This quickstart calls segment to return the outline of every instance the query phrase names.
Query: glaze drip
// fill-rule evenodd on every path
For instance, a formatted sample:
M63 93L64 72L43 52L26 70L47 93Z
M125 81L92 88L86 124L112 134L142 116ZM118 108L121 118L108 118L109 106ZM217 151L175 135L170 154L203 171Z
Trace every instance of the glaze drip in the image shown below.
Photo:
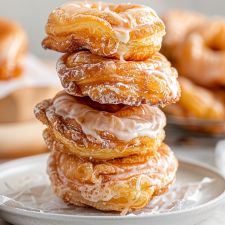
M94 137L98 140L100 140L100 136L99 136L97 131L108 132L114 135L120 140L128 141L141 136L146 136L152 138L156 138L161 131L164 127L166 122L165 116L159 108L147 105L143 105L139 106L142 112L140 116L136 115L124 117L118 117L111 113L96 110L84 104L79 103L75 98L65 93L58 96L54 99L53 106L55 109L56 114L60 115L65 119L74 119L81 127L83 131L86 135L90 135Z

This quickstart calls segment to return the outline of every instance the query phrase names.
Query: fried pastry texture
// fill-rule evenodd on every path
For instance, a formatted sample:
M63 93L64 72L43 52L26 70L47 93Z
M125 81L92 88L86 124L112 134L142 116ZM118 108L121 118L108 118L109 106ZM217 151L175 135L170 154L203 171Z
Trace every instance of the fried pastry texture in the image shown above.
M160 50L161 46L162 38L165 33L165 27L162 21L152 9L145 6L134 4L111 4L105 3L69 2L54 10L50 15L46 27L47 37L43 40L42 44L44 48L52 49L56 51L67 53L73 53L83 49L88 49L94 54L100 55L105 57L129 60L143 60Z
M159 105L163 106L177 101L180 96L180 88L177 79L177 72L170 64L164 56L159 53L153 55L145 61L125 61L109 59L94 55L87 51L83 51L76 53L63 55L59 60L57 64L57 71L62 84L67 93L76 96L88 96L93 100L102 104L115 104L138 105L142 104Z
M76 155L82 157L98 159L110 159L123 157L136 154L144 154L156 151L161 144L164 138L165 117L162 111L157 107L151 106L144 104L139 106L111 105L104 105L94 102L89 98L83 98L71 96L63 91L56 95L55 99L45 100L36 106L35 111L35 115L43 124L47 125L47 129L44 133L44 137L49 148Z
M48 172L52 185L52 187L57 196L61 198L67 203L73 204L78 206L85 205L90 206L103 211L118 211L124 214L130 211L141 209L147 205L151 199L166 192L175 181L175 176L178 164L177 161L169 147L163 144L155 154L141 155L107 161L94 162L74 156L54 151L51 153L48 164Z

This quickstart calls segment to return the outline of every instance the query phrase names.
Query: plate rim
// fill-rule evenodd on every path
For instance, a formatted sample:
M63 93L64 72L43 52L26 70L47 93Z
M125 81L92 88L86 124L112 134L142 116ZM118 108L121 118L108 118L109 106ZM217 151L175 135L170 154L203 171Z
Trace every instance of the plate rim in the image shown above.
M225 189L220 195L213 199L207 202L197 206L187 209L176 211L167 212L160 214L136 215L128 215L114 216L112 215L108 216L94 215L90 216L82 215L74 215L68 214L50 213L48 212L44 213L36 211L32 211L24 209L16 208L8 206L4 206L3 204L0 204L0 215L2 211L3 212L30 217L46 219L55 217L55 219L61 219L59 220L66 219L88 219L113 220L118 220L148 218L154 218L154 219L158 218L189 214L192 212L198 212L202 210L206 210L208 208L216 208L225 198ZM217 169L210 165L201 162L193 161L178 157L179 164L197 167L208 171L209 172L213 173L224 181L225 185L225 176L220 173ZM3 162L0 166L0 172L5 169L5 170L9 169L11 165L22 164L28 162L37 161L42 159L47 159L49 153L44 153L46 154L42 154L34 156L30 156L12 160L8 162Z

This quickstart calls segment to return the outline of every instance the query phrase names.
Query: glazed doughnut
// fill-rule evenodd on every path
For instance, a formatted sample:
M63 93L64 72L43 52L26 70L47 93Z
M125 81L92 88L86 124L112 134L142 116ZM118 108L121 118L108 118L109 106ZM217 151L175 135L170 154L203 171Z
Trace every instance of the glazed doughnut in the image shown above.
M177 59L176 52L176 48L184 41L186 37L193 29L197 27L204 22L205 22L206 18L202 15L196 12L191 11L179 10L168 10L162 17L166 27L166 34L164 38L163 39L162 51L172 62Z
M225 20L215 19L203 24L193 31L188 36L179 49L178 55L179 59L177 63L177 68L179 73L189 78L198 84L206 87L225 86Z
M94 55L87 51L81 51L76 53L63 55L59 60L57 64L57 71L60 78L61 82L67 93L76 96L89 96L94 101L104 104L115 104L138 105L142 104L159 105L165 105L178 101L180 94L180 89L177 80L177 72L170 64L164 56L159 53L155 53L147 61L124 61L104 58L100 56Z
M51 153L48 164L48 174L49 174L53 189L56 195L68 203L80 206L83 205L87 205L103 211L118 211L125 215L129 211L141 209L146 206L151 199L166 192L175 181L175 175L178 165L177 161L169 147L163 144L154 155L136 156L108 161L93 162L86 159L81 159L75 156L65 154L55 151Z
M47 37L43 40L42 44L44 48L52 49L56 51L67 53L73 53L83 49L88 49L94 54L106 57L129 60L144 60L156 52L158 52L161 47L162 38L165 33L165 28L163 23L152 9L146 6L130 4L117 4L119 5L103 3L71 2L56 9L50 14L46 28Z
M35 109L35 115L40 121L48 127L44 134L45 140L49 148L72 154L76 154L77 156L98 159L110 159L124 157L136 154L144 154L156 151L161 144L164 138L164 128L166 120L164 115L160 109L154 106L142 105L136 107L120 105L104 105L94 102L88 97L83 98L71 96L63 91L56 95L54 99L50 100L46 100L38 104Z
M179 81L181 86L182 94L180 100L176 105L172 105L165 108L165 111L172 115L184 117L189 118L195 118L211 120L221 120L221 121L225 119L225 101L216 93L205 88L199 86L195 84L186 78L180 76Z
M22 74L22 69L20 63L24 56L26 52L27 48L27 40L26 35L22 28L17 23L1 18L0 19L0 80L7 80L11 78L16 77Z

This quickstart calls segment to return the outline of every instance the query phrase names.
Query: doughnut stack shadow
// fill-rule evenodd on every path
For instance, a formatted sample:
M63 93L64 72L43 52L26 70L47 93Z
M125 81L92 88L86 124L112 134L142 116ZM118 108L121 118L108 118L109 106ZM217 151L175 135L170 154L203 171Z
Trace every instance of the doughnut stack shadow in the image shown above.
M163 143L164 137L165 116L158 106L164 106L176 102L180 96L180 91L177 79L177 73L164 56L159 53L163 36L165 32L165 27L163 23L151 8L139 5L70 2L56 9L50 14L46 28L47 37L42 42L43 47L64 53L57 63L57 71L64 90L59 93L52 99L45 100L37 105L35 109L35 115L41 122L47 126L43 134L46 143L51 152L48 164L48 172L54 193L66 202L79 206L90 206L103 211L117 211L125 214L133 210L139 210L146 206L153 198L166 192L174 182L178 163L173 153L167 145Z

